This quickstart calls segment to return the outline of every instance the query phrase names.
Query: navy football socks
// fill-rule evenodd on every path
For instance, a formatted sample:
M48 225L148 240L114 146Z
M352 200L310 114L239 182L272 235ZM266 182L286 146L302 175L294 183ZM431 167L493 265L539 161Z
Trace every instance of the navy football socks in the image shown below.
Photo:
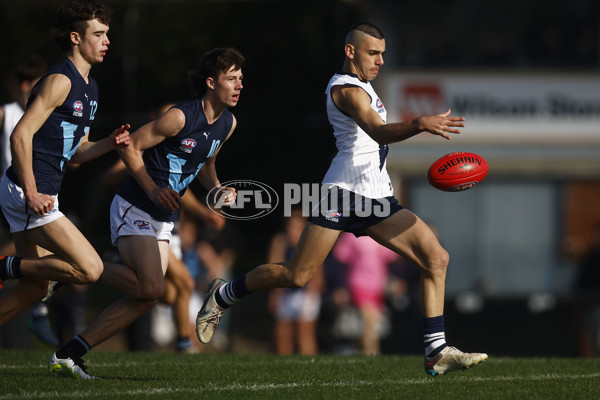
M239 277L228 283L220 287L215 293L215 300L219 306L225 309L236 303L238 301L243 297L250 294L246 286L245 281L246 274L244 274Z
M435 356L447 346L445 339L444 316L442 315L437 317L425 318L423 319L424 323L424 336L425 356L430 357Z
M1 260L0 261L0 279L4 280L11 279L18 279L22 277L22 275L20 271L21 257L8 256Z
M66 358L80 358L88 352L89 352L90 348L89 344L83 338L79 336L75 336L60 350L56 352L56 356L63 359Z

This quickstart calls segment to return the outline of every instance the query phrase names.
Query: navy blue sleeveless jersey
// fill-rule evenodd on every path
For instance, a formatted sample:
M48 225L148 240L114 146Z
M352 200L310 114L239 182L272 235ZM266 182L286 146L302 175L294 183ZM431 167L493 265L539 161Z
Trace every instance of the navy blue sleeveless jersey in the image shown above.
M143 158L146 169L158 187L169 187L178 192L182 197L191 182L196 176L206 161L217 151L227 138L233 123L233 114L226 108L214 124L208 124L202 105L201 99L196 98L174 105L185 114L185 126L177 135L166 139L158 145L144 151ZM159 204L150 200L134 178L130 177L119 190L118 194L133 205L149 214L155 220L168 222L176 220L176 213L167 210Z
M34 101L37 93L37 88L46 77L53 74L63 74L71 80L71 89L66 99L62 105L54 110L33 138L32 157L33 171L38 192L43 194L56 195L60 190L65 170L65 165L75 153L80 143L82 137L88 133L98 107L98 84L89 76L89 83L85 81L73 64L68 58L50 68L33 89L27 104L27 108ZM7 169L6 175L14 182L20 185L18 178L12 166Z

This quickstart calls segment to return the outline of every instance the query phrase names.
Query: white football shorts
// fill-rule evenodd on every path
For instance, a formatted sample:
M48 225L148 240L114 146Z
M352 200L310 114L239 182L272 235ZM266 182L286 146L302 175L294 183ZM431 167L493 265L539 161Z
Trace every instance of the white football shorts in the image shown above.
M55 200L53 208L50 212L42 215L38 215L28 209L22 188L11 180L4 174L0 182L0 204L3 213L10 226L10 233L25 231L48 224L65 215L58 209L59 203L57 194L53 196Z
M284 288L283 296L276 309L276 317L281 321L290 321L307 322L317 320L319 315L321 304L321 295L317 292L301 289Z
M171 250L176 258L180 260L182 260L183 256L181 245L181 239L178 233L172 233L171 241L170 242L170 246Z
M147 213L139 209L118 195L115 195L111 204L110 211L111 239L113 245L117 247L118 238L122 236L155 236L157 240L162 240L171 241L172 233L174 222L168 222L158 221L154 219Z

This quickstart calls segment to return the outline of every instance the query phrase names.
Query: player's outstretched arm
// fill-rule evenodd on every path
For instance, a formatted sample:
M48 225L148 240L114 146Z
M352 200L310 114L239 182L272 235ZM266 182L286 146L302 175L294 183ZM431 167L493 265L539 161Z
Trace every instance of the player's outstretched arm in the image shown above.
M446 112L438 115L422 116L409 121L403 122L379 125L370 136L380 144L389 144L405 140L422 132L428 132L434 135L440 136L448 140L453 139L448 133L456 134L460 134L460 128L465 126L463 117L450 117L451 109Z
M337 106L343 111L349 114L364 131L379 144L384 145L402 141L414 136L421 132L427 132L451 140L449 133L460 134L460 128L465 126L463 117L450 117L450 110L438 115L422 116L409 121L403 122L386 124L376 112L370 107L371 99L363 89L356 87L334 87L331 92Z
M112 150L116 150L128 146L130 142L129 134L130 124L124 124L119 128L115 129L109 136L97 142L93 142L89 141L89 133L83 137L77 150L69 162L77 164L88 162L103 155Z

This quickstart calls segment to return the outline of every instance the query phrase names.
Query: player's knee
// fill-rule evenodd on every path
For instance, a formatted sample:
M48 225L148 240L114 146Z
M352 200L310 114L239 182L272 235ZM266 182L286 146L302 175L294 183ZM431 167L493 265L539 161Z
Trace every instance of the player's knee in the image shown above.
M302 288L309 283L319 266L312 268L308 265L298 265L293 258L288 262L281 264L284 268L279 271L280 282L283 287L298 288Z
M100 277L103 271L103 264L100 258L95 258L89 260L84 264L80 266L79 277L79 284L88 284L96 282Z
M152 301L160 299L164 295L165 291L165 286L164 281L151 281L153 282L148 282L143 285L139 294L138 299L145 301Z
M440 247L430 256L429 264L429 269L433 275L441 275L445 277L449 260L449 254L446 250Z
M313 275L309 274L303 273L301 274L294 274L291 279L290 281L291 285L289 285L293 288L302 288L307 285L310 281Z
M288 285L292 288L303 288L306 284L306 282L304 280L296 278L295 278L290 281L290 285Z

